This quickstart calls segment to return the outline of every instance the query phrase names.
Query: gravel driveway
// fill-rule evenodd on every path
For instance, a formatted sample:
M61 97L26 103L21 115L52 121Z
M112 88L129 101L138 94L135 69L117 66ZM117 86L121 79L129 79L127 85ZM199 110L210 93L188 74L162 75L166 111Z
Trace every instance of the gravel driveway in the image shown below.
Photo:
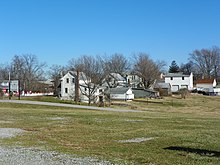
M34 149L24 148L10 148L0 147L0 164L3 165L95 165L107 165L111 163L104 161L101 162L95 159L87 157L88 158L82 158L74 157L69 155L61 154L55 152L51 152Z
M0 146L0 165L95 165L106 165L111 164L110 162L106 161L100 161L96 159L88 157L82 158L78 157L75 155L71 155L61 154L57 152L51 151L45 151L33 148L28 148L14 147L16 148L6 147ZM0 140L6 138L10 138L14 136L18 136L24 132L26 132L25 131L21 129L11 128L0 128Z
M5 146L0 146L0 165L107 165L111 164L110 162L106 161L100 161L96 159L88 157L82 158L78 157L75 155L70 155L62 154L52 151L45 151L34 148L19 148L21 147L13 148ZM32 101L18 100L0 100L0 102L7 102L11 103L28 104L40 105L55 106L68 107L85 109L98 110L106 111L125 112L141 112L143 111L137 110L131 110L121 109L119 110L111 108L96 107L66 104L55 103L43 102ZM24 132L24 130L13 128L0 128L0 141L4 138L9 138L15 136L17 136L23 132Z

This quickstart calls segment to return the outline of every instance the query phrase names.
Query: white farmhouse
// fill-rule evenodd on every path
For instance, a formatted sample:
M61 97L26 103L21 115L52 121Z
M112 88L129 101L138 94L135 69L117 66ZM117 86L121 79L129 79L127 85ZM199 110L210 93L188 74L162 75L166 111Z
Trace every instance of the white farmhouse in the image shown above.
M61 80L61 91L60 96L61 94L61 99L69 99L67 100L71 99L74 99L75 95L75 89L76 85L75 87L77 73L72 71L68 71L60 80ZM82 74L83 73L78 73L80 74L79 79L79 84L81 85L85 85L86 79L83 79Z
M187 90L192 90L193 88L193 75L192 73L189 75L184 74L181 72L177 73L169 73L166 75L165 76L165 83L169 83L171 86L171 92L177 92L179 89L184 88L189 89Z

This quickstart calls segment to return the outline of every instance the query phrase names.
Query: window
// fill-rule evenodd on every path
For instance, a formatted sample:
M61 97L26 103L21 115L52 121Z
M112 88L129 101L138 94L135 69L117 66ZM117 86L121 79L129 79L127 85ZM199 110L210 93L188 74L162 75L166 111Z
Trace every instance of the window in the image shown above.
M66 83L69 83L69 78L66 78Z
M99 93L102 93L103 92L102 89L99 89Z
M87 91L87 88L85 86L84 90Z
M170 77L170 80L173 80L173 77Z
M72 79L72 83L75 83L75 79L73 77Z
M65 93L68 93L68 88L65 88Z
M182 77L182 80L184 80L184 77Z

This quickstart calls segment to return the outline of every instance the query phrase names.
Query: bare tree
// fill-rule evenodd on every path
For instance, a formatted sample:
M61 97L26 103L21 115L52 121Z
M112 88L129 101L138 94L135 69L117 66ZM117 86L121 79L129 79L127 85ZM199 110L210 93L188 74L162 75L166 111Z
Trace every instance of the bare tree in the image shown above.
M88 98L89 102L89 105L95 99L95 95L94 95L97 88L102 82L105 77L105 73L103 67L103 62L101 58L101 57L96 56L96 57L85 55L75 60L71 59L73 60L70 61L73 65L74 70L76 70L80 71L82 75L80 75L81 79L85 80L84 81L85 87L86 89L87 87L88 91L82 90L81 91L82 94Z
M37 57L34 55L30 54L26 54L20 56L16 55L13 57L11 65L12 71L13 74L11 75L15 78L19 78L21 81L21 85L23 88L24 89L28 90L32 90L36 84L38 80L42 80L44 77L44 67L46 67L46 63L39 63Z
M148 55L144 53L139 53L139 54L134 56L134 64L133 69L134 73L135 73L140 77L141 77L143 82L144 88L148 88L153 82L156 79L160 76L159 64L157 65L154 61L150 59Z
M116 54L114 54L109 57L105 58L105 71L108 73L120 73L118 74L123 75L129 68L129 63L126 57L122 54L114 53Z
M65 68L63 66L54 64L54 65L51 66L48 72L49 76L52 80L54 85L54 90L53 92L55 96L58 96L59 92L58 90L58 86L60 83L60 79L62 76L62 72L64 72Z
M220 50L218 47L214 46L210 49L208 49L194 50L193 53L190 54L190 58L189 58L198 69L202 75L203 76L209 78L213 77L217 78L219 69L220 69Z
M194 65L192 61L190 61L184 64L181 64L180 68L180 72L184 72L182 73L187 74L189 75L191 72L195 72L196 71L194 67Z
M0 80L8 80L9 76L9 71L10 73L11 69L10 65L6 64L1 64L0 67Z

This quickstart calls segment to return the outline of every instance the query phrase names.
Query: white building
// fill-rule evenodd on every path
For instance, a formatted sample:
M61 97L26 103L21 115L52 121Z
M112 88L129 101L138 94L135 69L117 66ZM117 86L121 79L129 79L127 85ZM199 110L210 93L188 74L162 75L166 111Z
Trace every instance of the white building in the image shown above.
M169 83L171 86L171 92L177 92L179 89L184 88L189 89L187 90L192 90L193 88L193 74L191 73L190 75L186 75L180 72L178 73L169 73L166 75L165 76L165 83Z
M201 91L209 93L214 93L212 92L219 93L215 90L217 90L216 87L217 83L215 79L211 78L206 78L198 80L197 79L196 86L197 91Z
M132 87L133 88L143 87L142 84L142 78L137 75L138 74L127 74L126 77L128 86Z
M69 71L60 79L61 81L61 88L60 95L61 99L66 100L75 100L76 90L77 72ZM88 95L89 90L87 84L90 80L81 72L79 72L79 100L83 102L88 102L89 98L87 97Z
M209 88L214 89L212 88L216 87L217 83L215 79L206 79L208 78L204 79L197 80L196 85L197 88Z
M110 98L116 100L132 100L134 99L134 95L131 88L123 87L118 87L114 88L111 88L110 91Z

